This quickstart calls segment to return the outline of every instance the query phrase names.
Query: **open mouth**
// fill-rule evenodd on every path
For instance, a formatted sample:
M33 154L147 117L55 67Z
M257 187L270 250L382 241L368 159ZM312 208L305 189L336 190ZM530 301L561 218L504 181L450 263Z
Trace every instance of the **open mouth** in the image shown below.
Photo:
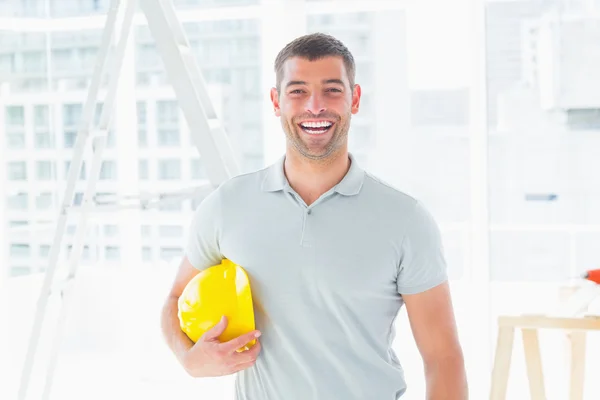
M307 134L316 135L323 134L329 131L333 127L334 123L329 121L318 121L316 122L305 122L298 124L301 129Z

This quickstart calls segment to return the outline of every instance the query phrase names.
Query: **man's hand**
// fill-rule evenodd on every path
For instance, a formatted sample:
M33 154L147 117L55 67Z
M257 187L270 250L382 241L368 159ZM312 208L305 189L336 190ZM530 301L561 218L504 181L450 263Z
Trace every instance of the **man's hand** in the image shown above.
M219 323L205 333L182 357L182 364L187 373L193 377L212 377L229 375L248 368L254 365L261 348L260 344L258 340L249 350L238 352L237 350L242 348L252 341L260 336L260 332L255 330L240 336L227 342L221 343L218 338L223 332L227 325L227 321L224 316Z

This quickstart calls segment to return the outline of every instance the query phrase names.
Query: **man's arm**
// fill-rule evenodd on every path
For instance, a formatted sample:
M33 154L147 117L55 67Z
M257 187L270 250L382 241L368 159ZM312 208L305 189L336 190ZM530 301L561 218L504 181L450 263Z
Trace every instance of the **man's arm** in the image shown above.
M403 295L412 331L418 348L424 363L427 393L426 400L468 400L468 387L462 350L458 338L453 308L448 284L447 282L425 291L417 294Z
M161 315L161 327L163 335L168 346L175 355L179 362L184 364L184 356L191 348L194 344L181 329L178 314L178 300L186 286L193 277L200 272L198 269L194 268L188 259L184 257L179 268L174 282L171 288L163 307Z
M175 281L165 302L161 316L161 328L167 344L187 373L193 377L211 377L228 375L252 367L256 361L261 348L259 340L250 350L240 353L236 351L259 337L260 332L256 330L243 334L229 341L221 343L218 338L224 332L228 323L227 318L222 318L220 322L209 330L199 339L197 343L193 343L181 329L178 316L178 300L189 281L199 272L190 262L187 257L184 257L177 273Z

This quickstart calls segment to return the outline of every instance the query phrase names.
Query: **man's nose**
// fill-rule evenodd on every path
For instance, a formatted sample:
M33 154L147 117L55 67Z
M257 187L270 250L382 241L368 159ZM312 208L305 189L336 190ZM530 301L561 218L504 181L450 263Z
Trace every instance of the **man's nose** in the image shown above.
M308 100L306 106L306 111L311 113L315 115L317 115L325 111L326 109L325 105L321 96L317 94L313 94Z

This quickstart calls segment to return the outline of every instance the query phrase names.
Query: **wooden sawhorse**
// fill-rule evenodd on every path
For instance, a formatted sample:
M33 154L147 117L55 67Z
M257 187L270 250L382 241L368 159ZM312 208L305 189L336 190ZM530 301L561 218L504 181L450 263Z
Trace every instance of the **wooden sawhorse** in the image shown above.
M546 400L538 333L538 329L557 329L564 330L570 337L570 395L569 400L583 400L584 390L586 339L586 331L600 331L600 317L567 318L532 315L525 315L521 316L501 316L498 320L498 333L492 377L490 400L505 400L506 396L515 330L521 328L531 400Z

